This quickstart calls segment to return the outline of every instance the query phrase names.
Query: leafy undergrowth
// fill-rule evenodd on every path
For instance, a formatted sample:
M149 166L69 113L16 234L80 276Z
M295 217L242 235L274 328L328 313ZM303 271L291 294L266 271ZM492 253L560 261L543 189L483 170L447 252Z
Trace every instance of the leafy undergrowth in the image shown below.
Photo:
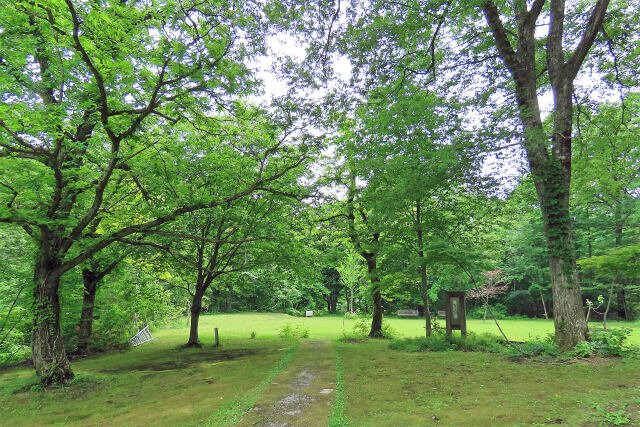
M607 357L622 357L631 358L638 357L640 351L637 346L628 345L626 341L632 330L626 328L593 332L589 342L580 343L572 351L562 352L553 342L553 336L549 335L546 339L537 339L519 343L508 343L500 337L492 334L479 334L469 333L466 338L456 335L448 336L441 332L435 333L427 338L408 338L394 341L389 345L390 349L412 352L420 352L427 351L436 352L457 350L462 351L476 351L503 354L513 361L519 361L527 359L546 361L566 362L578 358L586 358L594 356Z
M444 352L404 352L391 350L388 343L372 340L365 343L337 344L345 373L346 416L352 425L383 426L407 425L473 426L486 425L496 426L542 425L554 423L568 425L612 425L610 419L630 419L626 425L640 425L640 415L637 402L640 402L640 363L637 359L599 358L597 363L551 364L529 363L512 363L499 354L479 352L448 351Z
M394 341L388 346L392 349L412 352L427 351L433 351L437 352L442 351L456 350L465 351L500 352L504 349L504 340L492 334L479 334L469 333L466 338L456 335L448 336L444 334L435 334L427 338L409 338Z

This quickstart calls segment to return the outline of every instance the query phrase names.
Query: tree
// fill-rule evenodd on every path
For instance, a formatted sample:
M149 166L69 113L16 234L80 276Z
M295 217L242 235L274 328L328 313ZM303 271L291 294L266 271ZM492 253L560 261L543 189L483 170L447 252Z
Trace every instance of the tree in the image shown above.
M536 34L537 24L542 18L546 0L535 0L529 8L526 2L514 1L511 8L500 7L491 0L483 4L482 9L493 36L497 53L511 75L518 106L518 112L523 128L524 146L540 203L549 253L549 264L554 304L555 342L562 348L570 348L587 338L588 331L583 311L569 209L574 111L573 106L574 82L604 22L609 0L599 0L592 8L582 34L568 34L565 2L561 0L549 0L549 23L544 48ZM550 139L546 136L538 98L539 82L541 71L548 77L553 96L553 123ZM571 50L567 50L568 39L577 37L578 41ZM546 58L546 66L541 70L536 56ZM505 28L505 15L514 19Z
M349 291L349 297L347 301L348 310L351 314L355 312L354 303L354 295L365 276L364 268L359 260L358 255L352 252L347 252L347 253L342 260L339 266L336 268L340 276L340 280Z
M79 331L76 352L82 354L87 352L93 328L95 299L99 283L109 274L115 269L124 258L124 256L119 254L112 254L109 256L103 252L84 263L81 270L83 285L83 298L82 309L78 326Z
M590 257L612 247L626 246L638 238L638 196L640 189L637 171L640 166L640 156L637 151L638 129L636 125L640 103L637 94L630 94L620 103L598 105L594 111L586 111L580 106L581 123L574 153L574 171L573 184L575 215L579 217L579 224L587 247L583 254ZM627 319L631 314L626 302L625 289L620 288L617 292L618 316Z
M21 227L36 243L38 253L34 269L34 320L32 352L35 370L45 383L64 382L73 377L60 332L60 306L58 290L62 275L120 239L155 228L188 212L222 205L250 194L269 181L261 169L252 169L234 194L217 194L212 198L187 193L182 182L163 182L168 167L198 155L183 145L190 140L182 133L169 130L179 122L216 120L201 113L227 107L231 99L252 90L253 81L243 61L261 46L259 15L247 4L229 3L169 2L131 7L123 2L85 4L68 1L22 2L4 4L1 16L0 48L3 52L0 69L3 102L0 108L0 221ZM154 200L138 213L130 212L128 225L117 218L122 206L133 201L129 210L141 199ZM264 162L278 147L271 147L271 151L252 152L250 156ZM141 186L141 176L152 181L155 174L159 179ZM287 171L277 170L278 177Z
M604 281L600 287L609 288L609 294L607 300L607 304L603 318L605 331L606 329L606 321L614 291L624 290L627 292L637 292L639 287L632 284L638 280L640 268L640 245L636 244L630 246L613 248L607 251L602 255L579 260L579 265L586 270L593 271L598 278Z

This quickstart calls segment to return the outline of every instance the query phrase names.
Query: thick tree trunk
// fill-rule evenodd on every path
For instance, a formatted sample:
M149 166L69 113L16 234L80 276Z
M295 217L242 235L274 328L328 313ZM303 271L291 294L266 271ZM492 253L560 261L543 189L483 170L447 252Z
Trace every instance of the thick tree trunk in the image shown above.
M582 308L582 294L578 284L577 273L574 266L567 268L564 261L559 257L550 255L550 273L552 285L554 316L555 336L555 343L562 349L572 348L577 344L587 339L588 330L586 322L585 314Z
M382 327L383 315L383 311L382 298L379 289L374 291L373 297L374 307L371 328L369 335L371 337L383 337Z
M83 285L84 287L82 310L79 325L79 331L77 348L77 352L82 354L87 352L92 333L94 305L98 280L98 276L92 271L86 268L82 270Z
M331 293L329 296L329 310L331 313L335 313L337 310L337 305L338 295L335 293Z
M498 54L508 69L513 79L520 117L524 128L525 148L541 207L550 257L549 263L554 302L555 332L555 343L565 350L587 339L588 331L583 310L571 229L571 218L568 207L571 172L571 154L573 110L573 82L600 29L610 0L600 0L594 5L588 22L575 49L568 55L563 44L564 38L565 2L561 0L550 0L549 5L550 18L545 51L541 52L536 45L536 24L545 2L535 2L528 10L526 2L516 2L514 10L517 32L517 51L509 39L499 10L495 3L489 0L483 4L483 11L493 34ZM554 100L553 117L554 122L550 142L544 132L538 100L536 54L537 50L546 56L547 70Z
M202 304L202 300L205 290L205 289L200 286L197 286L195 291L190 309L190 332L189 339L185 347L201 347L201 344L199 340L199 317L201 312Z
M58 295L59 282L60 278L55 272L55 263L45 254L41 254L34 271L35 288L34 293L34 323L31 348L33 361L36 372L44 384L63 384L74 377L65 349L60 327L60 307Z

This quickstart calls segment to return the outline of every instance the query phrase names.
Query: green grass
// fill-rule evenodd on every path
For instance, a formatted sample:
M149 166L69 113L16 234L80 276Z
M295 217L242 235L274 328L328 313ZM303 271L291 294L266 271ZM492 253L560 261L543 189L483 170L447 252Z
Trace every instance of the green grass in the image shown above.
M421 426L428 425L455 426L497 426L542 425L550 423L560 423L566 425L596 425L607 417L612 417L621 411L631 421L631 425L640 425L640 390L636 381L640 376L640 363L637 359L628 361L595 359L591 361L571 364L513 363L498 355L485 353L443 352L401 352L388 349L388 344L379 340L365 343L337 344L344 364L346 404L345 415L353 426Z
M274 313L238 313L201 316L201 339L212 341L214 326L219 328L222 340L226 336L250 338L251 332L256 332L258 337L276 337L280 328L288 322L291 326L302 325L310 330L310 339L334 339L342 335L343 331L347 333L352 331L356 319L346 319L342 316L336 315L306 318ZM523 341L538 337L543 338L554 330L553 320L535 319L520 319L516 320L499 320L501 327L509 339L517 341ZM407 318L387 317L384 321L389 323L400 337L420 337L425 335L424 318ZM500 334L493 320L484 320L467 319L467 327L470 332ZM624 322L614 321L607 324L609 328L628 327L633 330L628 340L630 344L640 345L640 322ZM590 322L590 328L601 328L601 323ZM186 327L186 321L182 321L183 328L183 334L188 334ZM444 328L444 319L440 323Z
M234 423L264 392L272 377L283 369L294 352L295 341L278 338L279 330L287 323L309 329L311 339L334 339L351 330L355 320L336 316L296 318L281 314L244 313L201 317L201 339L206 346L201 349L182 349L189 335L185 319L181 320L179 327L153 331L156 340L134 349L93 356L73 363L77 379L69 387L39 391L33 369L15 368L0 372L0 425L197 425ZM327 407L326 420L335 425L396 425L424 425L434 416L440 419L440 425L464 425L466 420L474 420L473 425L518 425L526 422L539 423L561 420L571 425L627 418L640 423L640 389L636 381L640 376L639 360L600 359L572 364L513 363L499 355L455 352L427 353L388 350L388 341L375 341L350 345L337 342L336 395L332 408ZM500 323L510 338L516 340L545 335L553 330L553 322L541 320L505 320ZM424 332L422 319L387 318L400 337L422 336ZM491 321L471 320L468 324L469 331L497 333ZM633 330L630 341L640 345L640 325L611 322L611 327L630 326ZM222 347L212 347L214 326L219 328Z
M13 369L0 374L0 425L47 425L51 424L72 425L199 425L209 419L214 423L217 411L232 416L245 409L251 398L274 369L278 368L290 353L295 341L278 339L260 340L235 338L226 340L220 348L210 346L199 349L184 349L180 347L188 336L174 330L157 331L155 340L132 350L103 355L73 363L73 369L83 385L43 391L25 391L25 386L36 381L31 369Z
M345 384L345 378L344 365L340 351L341 347L335 347L336 357L336 384L335 395L328 421L328 427L344 427L349 425L349 421L345 416L346 405Z

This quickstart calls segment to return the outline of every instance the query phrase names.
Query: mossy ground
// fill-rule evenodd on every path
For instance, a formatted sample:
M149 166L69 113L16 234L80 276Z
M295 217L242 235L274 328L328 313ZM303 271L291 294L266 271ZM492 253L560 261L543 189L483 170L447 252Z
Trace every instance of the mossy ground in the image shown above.
M639 360L595 359L568 364L531 362L519 363L510 362L500 355L475 352L433 352L411 353L391 350L385 342L372 341L364 343L346 344L338 343L344 364L346 400L346 417L352 426L423 426L428 425L451 426L507 426L557 424L575 426L600 424L606 414L621 409L630 420L629 425L640 425L640 364ZM595 410L599 405L604 411Z
M200 349L183 349L189 333L183 320L178 328L154 331L155 340L135 349L93 356L73 363L77 379L72 385L59 389L38 390L32 369L16 368L0 372L0 425L230 425L228 420L239 420L254 403L268 401L271 393L276 395L278 390L269 388L276 375L295 377L294 369L317 356L311 352L305 357L294 341L278 338L278 330L285 324L302 324L310 331L310 339L332 341L340 356L340 410L333 412L326 401L326 414L314 414L320 425L335 418L335 425L369 426L430 425L515 425L557 423L568 425L607 425L618 413L640 426L640 360L595 359L568 364L556 364L535 362L513 363L496 354L454 352L414 353L390 350L387 341L377 340L349 345L333 341L345 331L350 331L354 321L334 316L305 319L276 314L233 314L202 317L201 338L205 346ZM512 340L545 335L553 329L552 321L519 320L500 322ZM399 336L420 336L423 332L421 319L388 319ZM495 332L493 322L469 321L470 332ZM222 346L218 348L212 346L213 327L219 327ZM640 344L640 325L634 324L630 342ZM335 367L330 367L331 375L335 377ZM252 331L258 338L250 339Z

